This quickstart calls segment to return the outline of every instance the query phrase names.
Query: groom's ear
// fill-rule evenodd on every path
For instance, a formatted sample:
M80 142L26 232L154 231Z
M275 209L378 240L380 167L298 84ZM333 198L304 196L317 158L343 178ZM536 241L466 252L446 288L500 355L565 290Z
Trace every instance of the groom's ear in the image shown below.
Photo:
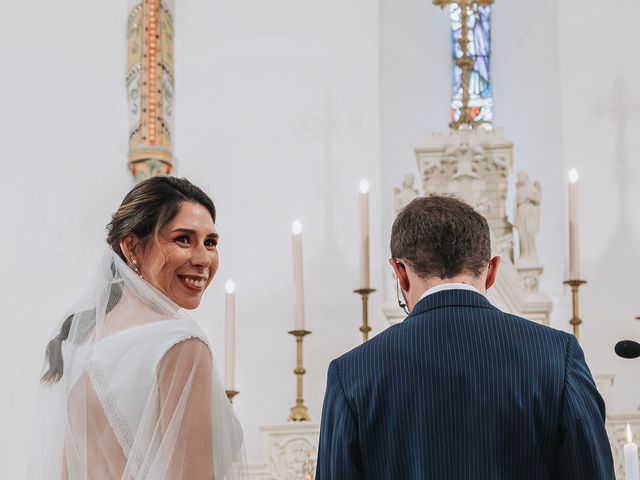
M405 266L402 262L398 262L395 258L390 258L389 262L392 267L397 278L400 284L400 287L403 291L408 292L410 287L410 283Z
M501 262L501 256L495 256L490 260L487 271L487 275L485 285L486 290L490 290L489 289L495 282L497 275L497 271L499 266Z

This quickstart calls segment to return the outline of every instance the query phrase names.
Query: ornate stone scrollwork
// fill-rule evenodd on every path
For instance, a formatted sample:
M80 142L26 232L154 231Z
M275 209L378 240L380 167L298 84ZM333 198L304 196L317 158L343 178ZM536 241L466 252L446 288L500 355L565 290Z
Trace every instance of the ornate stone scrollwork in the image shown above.
M473 179L479 178L478 171L478 166L486 157L485 150L479 145L471 145L468 140L464 139L457 145L447 145L443 153L443 157L446 157L450 164L455 166L455 173L450 177L453 179L458 179L466 177Z
M424 146L416 149L418 169L421 173L425 194L434 193L446 193L453 194L463 199L468 203L481 209L494 233L498 238L511 233L513 227L506 220L506 201L508 178L512 160L512 144L504 139L502 131L498 129L493 131L475 130L463 130L431 135Z
M304 480L306 476L310 473L310 468L315 467L316 447L307 439L299 438L295 438L279 442L275 442L275 454L272 458L276 466L276 470L279 474L278 478L296 480Z
M260 465L250 465L250 480L311 480L315 474L316 460L319 435L319 425L306 422L266 427L261 428L265 437L265 443L267 450L265 454L267 461Z
M492 235L493 254L501 256L503 260L495 287L489 292L490 299L499 308L547 325L552 306L549 296L539 291L539 277L543 269L539 262L535 265L520 265L514 258L514 238L513 225L508 221L506 207L512 161L513 144L505 139L502 129L497 128L491 131L481 130L457 130L429 135L423 145L415 149L418 170L421 176L424 194L453 194L470 204L487 219ZM397 305L395 281L389 276L386 285L386 296L383 311L390 323L401 322L404 316ZM395 206L400 205L399 196L401 191L410 192L403 189L395 189Z

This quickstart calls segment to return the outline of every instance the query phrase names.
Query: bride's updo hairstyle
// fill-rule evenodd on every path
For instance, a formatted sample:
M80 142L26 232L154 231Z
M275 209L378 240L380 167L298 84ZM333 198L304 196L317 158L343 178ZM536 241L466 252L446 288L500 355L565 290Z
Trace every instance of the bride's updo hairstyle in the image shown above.
M107 243L111 248L125 263L130 264L120 246L120 241L132 233L140 240L143 246L177 215L183 202L195 202L206 208L215 224L216 210L213 202L206 193L186 179L182 178L159 176L142 181L129 191L107 226ZM49 367L40 380L46 383L55 384L62 378L63 372L62 342L68 339L74 315L70 315L63 323L59 334L50 341L46 350L46 357ZM122 293L120 289L115 288L111 290L108 303L110 311L118 302Z
M208 210L214 223L216 219L215 207L211 199L200 189L184 178L180 179L173 177L153 177L136 185L125 197L119 208L112 216L112 220L107 226L107 242L116 254L128 263L120 247L121 240L132 233L145 244L154 235L177 215L183 202L194 202L202 205Z

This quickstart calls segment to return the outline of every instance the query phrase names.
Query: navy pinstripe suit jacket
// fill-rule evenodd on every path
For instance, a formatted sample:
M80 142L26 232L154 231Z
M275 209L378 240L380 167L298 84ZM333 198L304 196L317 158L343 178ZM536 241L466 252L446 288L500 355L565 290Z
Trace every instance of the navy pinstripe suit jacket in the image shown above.
M389 328L366 343L330 363L323 409L316 480L385 479L514 479L614 479L614 470L611 452L604 424L605 409L577 341L572 335L505 313L492 306L482 294L465 290L446 290L427 296L418 303L404 322Z

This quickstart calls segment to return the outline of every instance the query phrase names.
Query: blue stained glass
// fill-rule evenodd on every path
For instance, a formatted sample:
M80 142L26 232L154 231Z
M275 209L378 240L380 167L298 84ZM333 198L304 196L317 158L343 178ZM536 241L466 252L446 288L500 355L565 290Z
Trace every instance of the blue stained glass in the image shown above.
M474 60L474 65L470 73L469 84L469 105L474 120L482 122L481 127L491 129L493 113L493 94L490 73L490 61L491 55L490 32L491 7L474 4L473 8L468 6L467 24L468 28L468 53ZM451 108L453 122L460 118L462 102L462 70L455 64L455 60L463 56L462 50L458 42L461 36L462 30L461 7L453 3L450 7L451 38L452 50L452 97Z

